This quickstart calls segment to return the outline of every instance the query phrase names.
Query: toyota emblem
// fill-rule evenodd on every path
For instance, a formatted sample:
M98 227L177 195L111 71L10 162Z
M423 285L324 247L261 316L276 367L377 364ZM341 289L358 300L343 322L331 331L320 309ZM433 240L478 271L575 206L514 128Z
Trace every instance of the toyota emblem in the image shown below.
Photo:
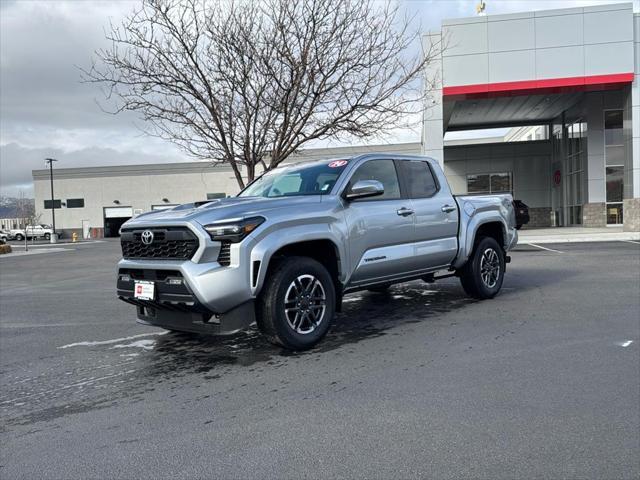
M150 230L146 230L142 232L141 237L142 243L146 245L150 245L153 242L154 238L154 233Z

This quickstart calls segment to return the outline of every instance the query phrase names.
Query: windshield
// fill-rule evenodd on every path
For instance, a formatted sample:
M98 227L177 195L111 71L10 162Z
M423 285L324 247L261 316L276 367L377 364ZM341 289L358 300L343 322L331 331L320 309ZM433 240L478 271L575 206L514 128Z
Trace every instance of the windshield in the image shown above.
M240 193L238 197L264 197L269 198L293 196L328 194L347 165L348 160L334 160L302 165L297 165L275 169L265 173Z

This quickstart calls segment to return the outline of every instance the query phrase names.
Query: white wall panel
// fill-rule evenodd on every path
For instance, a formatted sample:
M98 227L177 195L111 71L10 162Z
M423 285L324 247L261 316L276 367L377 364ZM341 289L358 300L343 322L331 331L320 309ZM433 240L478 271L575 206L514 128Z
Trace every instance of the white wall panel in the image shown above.
M489 53L489 82L494 83L516 81L535 79L535 50L525 50L519 51L496 53Z
M575 46L551 48L536 50L536 78L541 79L562 78L584 76L585 72L584 61L584 51L583 46Z
M583 20L582 15L576 14L571 15L559 15L535 18L535 38L536 48L540 48L559 47L581 45L583 42Z
M585 75L601 75L615 73L622 73L633 72L634 66L633 42L628 42L585 45Z
M518 50L531 49L535 48L534 18L526 19L499 21L493 21L488 23L488 46L489 52L496 52Z
M488 58L487 54L471 55L448 57L443 57L443 74L445 86L456 85L485 84L489 82L488 65Z
M443 27L443 34L448 46L443 53L444 57L456 55L466 55L478 53L483 53L487 51L487 26L485 21L481 23L475 23L464 25L453 25Z
M633 23L631 14L631 9L618 10L589 13L584 13L584 43L587 44L629 41L633 41Z

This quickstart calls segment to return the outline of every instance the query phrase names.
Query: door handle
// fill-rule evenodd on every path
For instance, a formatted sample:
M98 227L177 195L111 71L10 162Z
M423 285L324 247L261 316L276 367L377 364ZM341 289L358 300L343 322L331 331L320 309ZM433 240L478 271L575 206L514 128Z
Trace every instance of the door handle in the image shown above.
M402 216L406 216L414 214L414 210L404 207L401 208L397 210L397 215Z
M457 207L446 204L441 207L441 211L445 213L449 213L455 211Z

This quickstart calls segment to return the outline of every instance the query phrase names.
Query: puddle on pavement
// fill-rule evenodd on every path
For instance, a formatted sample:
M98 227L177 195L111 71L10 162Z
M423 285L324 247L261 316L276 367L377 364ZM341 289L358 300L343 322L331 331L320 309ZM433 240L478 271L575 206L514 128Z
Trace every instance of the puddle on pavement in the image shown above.
M121 402L142 401L147 393L159 387L169 395L192 382L198 387L205 381L214 381L241 368L247 368L253 375L264 369L281 368L293 358L317 357L342 347L385 335L401 325L421 323L474 302L463 294L457 283L440 283L437 289L420 281L395 286L383 293L361 292L347 296L330 332L316 348L306 352L290 352L274 346L266 341L255 327L228 337L211 337L184 333L150 334L148 338L122 339L118 342L105 341L65 350L62 358L55 359L63 364L44 379L26 383L21 387L14 383L15 389L3 397L0 407L9 413L5 426L24 425L55 419L66 415L114 406ZM77 368L67 368L72 358Z

